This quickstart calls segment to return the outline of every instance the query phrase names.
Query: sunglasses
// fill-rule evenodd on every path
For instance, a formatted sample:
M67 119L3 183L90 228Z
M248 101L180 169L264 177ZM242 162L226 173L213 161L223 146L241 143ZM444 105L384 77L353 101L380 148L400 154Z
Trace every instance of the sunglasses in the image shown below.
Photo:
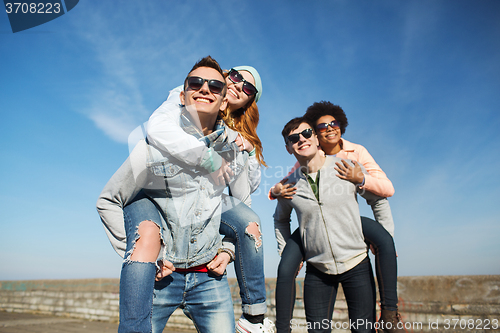
M193 89L191 90L197 91L201 89L205 82L208 82L208 87L210 91L214 94L221 94L224 88L225 84L224 82L217 80L214 79L210 80L195 76L192 76L187 78L187 84L188 88Z
M316 127L319 132L323 132L327 131L329 125L332 129L335 128L339 128L339 122L335 120L334 120L329 123L318 123Z
M287 137L287 140L293 144L297 143L300 139L300 135L301 135L306 139L310 138L312 136L313 132L314 131L310 128L308 128L299 133L292 134Z
M242 82L243 82L243 86L242 89L245 94L249 96L255 95L258 91L255 86L251 83L245 80L241 74L237 71L233 69L232 68L229 72L228 76L231 81L236 84Z

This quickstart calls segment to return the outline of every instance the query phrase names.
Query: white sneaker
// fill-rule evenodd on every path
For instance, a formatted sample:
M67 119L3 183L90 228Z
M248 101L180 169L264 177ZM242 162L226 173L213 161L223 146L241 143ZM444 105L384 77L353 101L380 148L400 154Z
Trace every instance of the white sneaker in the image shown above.
M259 323L257 324L253 324L251 323L242 315L238 321L236 325L236 332L243 333L274 333L274 329L275 325L267 318L264 319L263 324Z

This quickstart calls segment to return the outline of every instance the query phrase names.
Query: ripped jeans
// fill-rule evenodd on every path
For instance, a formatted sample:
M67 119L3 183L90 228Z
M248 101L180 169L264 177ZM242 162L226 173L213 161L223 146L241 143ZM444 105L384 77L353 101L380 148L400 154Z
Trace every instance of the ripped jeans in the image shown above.
M223 211L221 218L220 233L230 240L233 240L235 244L235 259L234 266L239 286L243 313L251 315L261 315L265 313L267 309L264 270L264 260L262 236L260 230L260 220L257 214L253 210L243 203L232 197L228 196L223 198ZM258 227L258 237L253 233L249 232L247 228L254 221Z
M130 258L135 247L136 242L139 237L138 230L139 226L142 221L152 221L159 227L158 231L161 235L162 225L162 220L159 212L155 205L141 192L140 192L133 202L123 208L127 243L125 257L122 266L120 278L120 292L119 303L120 321L118 331L120 333L145 332L152 332L152 325L151 321L153 306L153 299L156 270L157 267L155 262L145 262L131 261Z
M152 201L140 192L133 202L123 208L127 240L127 247L120 278L120 318L119 333L142 332L152 332L152 326L158 327L157 321L162 323L166 318L153 317L153 296L155 292L155 285L156 263L150 262L138 262L130 260L138 235L137 231L141 221L152 221L160 227L159 232L163 229L159 211ZM228 238L235 240L235 269L239 285L243 312L252 315L264 314L267 310L264 272L262 239L250 233L246 229L251 222L255 222L260 226L260 219L250 208L243 203L231 197L224 197L223 202L224 211L221 217L220 232ZM227 312L224 305L220 303L223 312ZM152 324L152 318L156 322Z

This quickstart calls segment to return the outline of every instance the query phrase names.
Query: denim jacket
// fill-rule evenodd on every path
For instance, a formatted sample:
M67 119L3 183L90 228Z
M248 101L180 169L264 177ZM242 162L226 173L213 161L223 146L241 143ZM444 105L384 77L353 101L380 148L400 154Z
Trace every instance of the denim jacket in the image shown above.
M117 252L123 257L126 246L126 239L123 215L123 209L141 190L154 201L160 209L163 216L162 227L164 245L159 257L171 261L177 268L187 268L197 266L208 262L214 258L219 248L224 247L232 248L231 244L223 244L219 230L221 210L221 198L225 185L216 185L205 169L198 166L188 165L161 151L141 140L132 151L126 161L112 177L103 190L97 202L97 208L110 241ZM182 126L184 130L206 143L209 148L213 149L229 162L235 178L247 165L246 155L239 152L233 141L237 134L224 126L222 121L218 121L217 126L212 134L205 136L190 122L188 113L182 112Z

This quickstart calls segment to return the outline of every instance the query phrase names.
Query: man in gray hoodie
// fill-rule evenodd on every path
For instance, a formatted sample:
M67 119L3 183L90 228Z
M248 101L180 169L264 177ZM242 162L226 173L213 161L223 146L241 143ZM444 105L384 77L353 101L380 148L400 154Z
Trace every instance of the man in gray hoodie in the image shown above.
M290 215L294 208L296 212L307 265L304 287L304 299L308 332L330 332L335 325L332 321L333 310L339 283L342 284L348 307L349 317L349 329L353 332L374 332L375 320L375 289L373 275L362 230L358 204L356 198L356 185L337 176L336 162L342 162L340 158L320 154L318 147L319 143L312 127L302 118L295 118L286 124L282 132L288 152L296 157L301 167L288 177L288 182L295 183L297 190L292 199L279 198L274 216L275 229L279 252L281 253L290 234ZM290 322L291 326L296 327L296 323Z

